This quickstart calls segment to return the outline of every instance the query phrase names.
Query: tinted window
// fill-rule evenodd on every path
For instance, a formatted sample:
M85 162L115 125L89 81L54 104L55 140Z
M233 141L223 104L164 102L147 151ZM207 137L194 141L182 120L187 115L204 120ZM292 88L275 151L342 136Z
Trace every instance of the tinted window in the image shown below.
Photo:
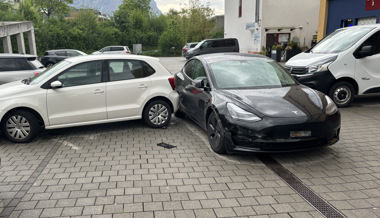
M75 51L67 51L67 56L71 57L78 56L81 54Z
M106 47L101 50L103 52L110 51L110 47Z
M193 66L194 60L190 61L184 66L184 72L188 77L193 78L194 73Z
M27 59L21 58L1 58L0 61L0 71L11 71L28 70L32 70L35 68L27 62Z
M109 73L110 81L116 81L133 79L147 77L144 75L144 71L142 66L140 62L139 61L127 60L112 60L108 62L109 69Z
M122 51L125 49L122 47L111 47L111 51Z
M200 80L206 78L206 73L203 65L201 61L197 60L192 60L192 61L188 63L185 67L185 73L193 80Z
M145 71L144 71L146 75L146 76L150 76L154 74L156 72L151 66L144 62L143 63L143 64Z
M295 85L296 83L288 73L287 73L273 61L253 60L232 60L234 61L217 62L211 64L211 69L213 73L217 87L224 89L242 89L247 88L280 87L292 85Z
M68 87L82 85L92 84L101 82L102 74L102 61L94 61L92 62L88 62L79 64L72 67L59 75L57 79L58 80L63 83L63 87Z

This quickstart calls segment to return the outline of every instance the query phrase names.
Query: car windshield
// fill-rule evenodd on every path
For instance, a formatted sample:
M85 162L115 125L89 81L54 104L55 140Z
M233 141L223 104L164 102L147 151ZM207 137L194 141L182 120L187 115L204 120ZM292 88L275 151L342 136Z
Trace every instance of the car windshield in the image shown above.
M293 78L276 63L274 61L266 60L233 60L231 61L227 61L212 63L211 68L216 84L217 88L224 89L238 89L261 88L283 87L297 84Z
M47 78L51 75L57 71L58 71L70 64L72 63L64 60L42 72L35 76L30 79L29 84L33 85L36 84L40 83L42 81Z
M316 45L309 51L312 53L336 53L341 52L346 50L352 46L365 35L374 29L370 27L364 27L362 28L350 28L338 30L332 33L326 37L320 42Z

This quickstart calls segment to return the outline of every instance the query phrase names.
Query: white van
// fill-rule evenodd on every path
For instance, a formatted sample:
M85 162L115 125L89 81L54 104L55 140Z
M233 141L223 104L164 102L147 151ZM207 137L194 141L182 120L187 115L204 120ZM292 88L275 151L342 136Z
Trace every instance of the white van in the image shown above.
M338 29L323 39L311 49L295 56L286 62L285 66L296 79L301 83L329 95L338 107L346 107L351 103L355 95L359 95L373 93L380 93L380 24L368 25L356 26Z

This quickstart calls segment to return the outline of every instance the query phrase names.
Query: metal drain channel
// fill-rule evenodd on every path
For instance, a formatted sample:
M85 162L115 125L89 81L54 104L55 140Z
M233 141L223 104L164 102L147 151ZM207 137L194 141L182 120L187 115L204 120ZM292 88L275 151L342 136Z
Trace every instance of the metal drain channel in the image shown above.
M18 204L28 191L33 185L37 179L38 177L45 168L49 162L58 150L59 148L62 144L64 140L65 139L59 139L55 144L53 147L38 166L29 178L13 198L4 209L0 214L0 218L7 217L9 217L12 213Z
M302 197L311 205L324 216L330 218L345 218L345 216L337 210L337 209L327 202L306 186L294 175L269 155L259 155L258 158L269 168L279 176L295 191Z

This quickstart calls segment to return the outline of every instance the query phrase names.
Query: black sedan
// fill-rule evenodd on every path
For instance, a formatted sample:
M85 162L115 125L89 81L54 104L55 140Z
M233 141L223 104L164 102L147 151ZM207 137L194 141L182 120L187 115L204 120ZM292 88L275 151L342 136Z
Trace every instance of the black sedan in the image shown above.
M216 153L253 152L277 152L306 150L334 144L339 140L340 124L341 120L339 110L329 97L320 92L299 84L294 78L273 60L260 55L232 54L217 54L197 56L189 60L180 72L175 75L176 89L180 96L179 111L175 114L179 117L185 114L207 131L208 136L211 147Z

